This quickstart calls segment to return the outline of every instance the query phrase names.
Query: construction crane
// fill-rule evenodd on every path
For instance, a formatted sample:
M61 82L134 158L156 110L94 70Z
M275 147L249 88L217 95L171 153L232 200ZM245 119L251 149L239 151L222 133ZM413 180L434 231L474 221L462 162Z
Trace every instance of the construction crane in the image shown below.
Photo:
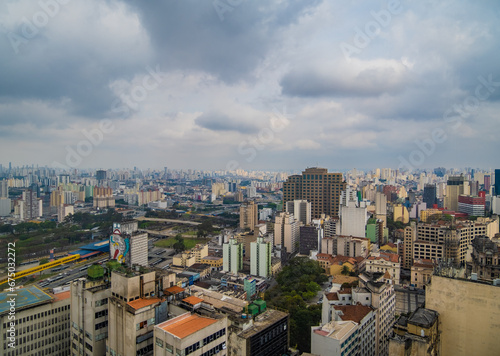
M81 256L79 254L75 254L41 265L34 267L21 271L15 273L15 277L11 278L10 279L17 279L31 275L35 273L43 271L60 265L78 260ZM5 284L10 278L5 278L0 281L0 285Z

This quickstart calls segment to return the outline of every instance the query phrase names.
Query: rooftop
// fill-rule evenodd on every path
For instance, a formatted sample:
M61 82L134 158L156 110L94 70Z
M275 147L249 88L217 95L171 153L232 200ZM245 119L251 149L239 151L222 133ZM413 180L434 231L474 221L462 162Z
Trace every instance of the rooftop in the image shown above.
M127 305L128 305L134 309L137 310L151 305L157 303L161 301L161 299L157 298L139 298L139 299L132 301L128 302Z
M157 327L176 337L181 339L186 337L203 329L217 322L217 320L215 319L205 317L194 314L186 313L157 325Z
M437 312L433 310L420 307L420 308L416 309L414 313L412 314L408 320L408 323L428 328L432 326L437 320L438 316Z
M344 338L357 327L357 323L353 321L349 320L350 321L342 321L336 322L336 321L326 324L322 327L315 330L314 329L314 333L322 336L327 337L334 339L340 340Z
M71 294L70 290L62 292L55 294L54 293L55 300L53 301L61 301L70 298Z
M17 310L22 308L31 307L39 304L43 304L53 300L53 297L46 293L36 286L31 286L19 289L12 292L4 292L0 293L0 315L10 310L10 304L7 302L12 298L14 298L16 302L15 306Z
M249 338L281 320L288 317L287 313L272 309L268 309L259 315L255 318L253 326L241 332L238 336L242 338Z
M176 294L181 293L185 291L185 289L177 286L173 286L166 289L165 288L165 293L174 294Z
M196 305L203 302L204 300L195 296L191 296L182 300L182 301L192 305Z
M334 306L334 309L342 312L342 315L339 315L342 320L345 321L351 320L359 324L363 318L373 310L371 307L358 304L355 305Z

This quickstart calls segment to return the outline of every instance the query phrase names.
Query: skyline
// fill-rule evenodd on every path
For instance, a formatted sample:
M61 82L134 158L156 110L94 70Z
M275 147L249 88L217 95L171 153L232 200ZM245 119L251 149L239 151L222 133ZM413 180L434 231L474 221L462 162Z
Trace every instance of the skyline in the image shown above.
M500 96L499 31L500 4L493 1L474 3L438 2L383 1L342 3L323 1L273 1L257 5L247 1L181 2L140 2L114 0L103 3L47 0L39 3L25 0L0 3L0 153L0 161L20 166L37 162L41 165L70 168L171 167L176 169L289 171L317 165L337 172L359 167L431 169L435 167L475 167L487 169L495 166L494 152L500 148L495 132L500 132L500 123L497 117Z

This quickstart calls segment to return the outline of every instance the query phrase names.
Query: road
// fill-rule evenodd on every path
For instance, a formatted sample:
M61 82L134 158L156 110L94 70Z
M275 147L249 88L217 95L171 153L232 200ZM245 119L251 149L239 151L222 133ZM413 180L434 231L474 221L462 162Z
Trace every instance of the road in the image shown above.
M198 222L172 219L154 218L141 217L137 217L136 220L143 221L151 221L168 222L173 223L186 224L196 226L202 224Z

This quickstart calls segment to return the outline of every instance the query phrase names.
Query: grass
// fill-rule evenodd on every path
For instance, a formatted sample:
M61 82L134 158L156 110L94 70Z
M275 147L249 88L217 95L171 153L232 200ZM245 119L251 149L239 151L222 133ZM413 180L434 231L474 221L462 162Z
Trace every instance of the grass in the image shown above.
M194 247L195 247L196 244L203 244L208 242L208 239L201 239L195 238L197 239L185 238L184 242L186 249L190 249ZM176 242L175 238L171 237L173 238L164 239L157 241L154 243L155 247L170 248L172 248L173 244Z

